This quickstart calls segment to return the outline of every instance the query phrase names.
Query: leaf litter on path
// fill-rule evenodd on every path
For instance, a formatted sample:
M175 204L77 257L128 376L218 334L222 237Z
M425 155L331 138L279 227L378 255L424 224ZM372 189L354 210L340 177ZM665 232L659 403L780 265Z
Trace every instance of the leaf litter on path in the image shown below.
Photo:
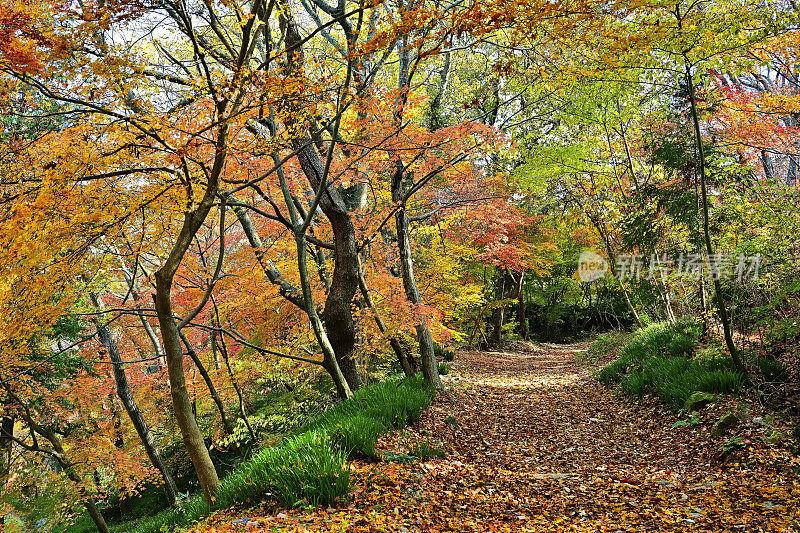
M453 363L447 393L439 396L418 425L404 433L385 436L380 443L385 452L405 452L408 440L425 439L448 450L447 458L421 462L352 463L353 489L348 500L330 508L228 510L208 518L194 529L199 532L260 531L349 531L435 532L454 531L734 531L800 531L800 485L796 472L800 463L789 451L754 439L733 456L720 459L719 442L710 439L706 425L673 428L678 416L656 401L633 401L604 388L592 377L591 368L577 363L575 356L585 345L546 345L522 352L460 352Z

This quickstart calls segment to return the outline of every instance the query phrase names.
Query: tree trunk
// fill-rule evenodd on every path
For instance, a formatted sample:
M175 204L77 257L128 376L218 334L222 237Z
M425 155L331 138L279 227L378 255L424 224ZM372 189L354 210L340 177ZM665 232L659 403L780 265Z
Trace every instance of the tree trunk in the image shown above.
M708 322L708 310L705 287L704 281L701 276L699 282L698 291L700 300L702 316L702 334L704 337L708 334L710 330Z
M121 358L115 341L107 326L100 323L99 319L95 318L94 322L101 343L108 353L111 361L117 394L133 425L152 464L161 474L164 481L164 490L168 501L171 507L176 504L178 491L175 482L158 449L155 440L140 411L130 388ZM89 296L98 310L102 309L101 304L94 293Z
M207 504L213 507L214 497L219 486L219 478L192 410L192 403L187 390L183 365L183 354L180 344L179 331L174 319L170 299L172 277L166 278L159 269L156 273L156 307L167 364L174 415L181 432L184 444L195 469Z
M447 87L451 71L451 53L448 51L443 54L444 62L439 74L439 83L435 95L430 101L430 113L429 126L431 131L435 131L445 126L441 108L442 100Z
M225 410L224 405L212 380L206 369L187 337L181 331L179 334L188 354L192 360L197 370L203 379L216 406L220 415L221 421L223 428L227 435L232 435L234 431Z
M264 272L271 283L276 286L280 294L288 301L300 309L305 309L301 292L284 279L280 272L272 262L265 256L263 243L249 214L246 208L239 206L234 206L233 209L256 257ZM228 197L229 203L236 203L235 197Z
M206 502L211 508L219 485L219 478L192 410L192 403L187 390L183 363L183 353L181 347L180 332L175 320L171 304L171 290L175 274L196 233L208 214L216 196L208 189L206 194L195 210L187 212L179 235L167 259L154 275L156 283L155 303L167 365L174 415L187 451L195 469Z
M613 250L610 238L604 228L596 218L590 217L591 221L602 238L608 258L609 268L611 276L616 280L619 287L623 294L627 307L632 314L638 327L643 327L644 323L641 319L631 300L628 292L622 280L619 279L616 269L616 255Z
M693 81L688 59L684 56L686 71L686 76L690 107L694 127L695 141L699 161L700 179L702 204L703 234L706 250L709 258L714 256L714 251L710 237L708 196L706 182L706 167L698 114L696 106L696 99ZM722 288L718 276L712 275L714 285L718 315L722 324L725 341L731 355L737 368L743 375L746 381L748 378L748 373L732 337L732 331L726 305L722 293Z
M404 208L400 208L395 214L396 229L397 233L402 278L406 296L411 304L418 307L423 303L415 279L409 232L408 219ZM427 325L426 318L420 314L419 323L415 325L418 339L423 376L430 385L439 390L444 389L438 371L438 367L435 357L433 340Z
M27 423L30 435L34 436L32 445L25 447L32 451L45 454L46 458L52 459L75 485L76 490L100 533L110 533L104 518L95 504L82 479L74 470L74 464L70 461L65 452L58 434L45 428L34 421L28 408L24 406L19 415L22 420ZM1 435L13 442L13 426L9 432L4 419L4 424L0 427L3 431ZM22 401L15 395L6 382L1 382L10 398L21 405ZM43 447L36 438L37 434L50 443L51 447Z
M0 498L4 497L5 490L9 477L11 464L10 463L12 447L12 439L15 423L15 419L5 414L0 422ZM0 517L0 526L5 525L5 516L3 513ZM0 527L0 530L4 529Z
M90 516L94 522L97 528L99 533L110 533L110 532L104 518L94 502L91 498L86 498L83 502ZM76 481L77 484L80 481Z
M761 150L760 154L765 175L769 182L773 182L775 178L775 173L773 164L769 154L766 150Z
M489 340L491 345L498 348L502 347L502 328L504 323L505 313L505 307L496 304L492 311L492 333ZM494 296L495 303L504 300L506 296L505 282L507 277L505 272L498 268L495 281Z
M221 353L233 386L238 397L239 409L243 421L250 435L254 447L257 442L257 437L248 419L244 404L244 397L240 387L236 379L231 366L228 354L227 346L221 333L220 332L219 349ZM221 323L218 308L214 300L214 309L217 327L221 328ZM217 334L215 331L213 339L216 339Z
M59 465L68 477L75 485L79 495L90 516L94 522L97 528L99 533L111 533L102 514L96 505L91 495L87 492L82 479L74 470L74 465L66 456L59 440L53 433L48 439L51 443L56 453L54 457Z
M377 309L367 286L359 257L359 285L362 296L367 306L373 314L374 319L381 333L385 335L388 329L385 324ZM417 373L412 360L404 350L398 339L394 336L389 336L388 338L391 346L405 375L410 377Z
M518 317L520 333L523 340L528 340L529 335L526 318L526 306L524 290L524 278L525 272L523 271L519 273L519 280L517 284L517 292L516 296L518 301ZM591 299L591 292L590 297Z
M298 267L306 313L309 318L314 332L323 353L323 366L331 376L337 389L338 396L343 399L352 398L352 391L347 380L338 363L337 356L332 345L329 340L327 333L322 321L316 311L312 296L306 257L306 246L305 235L295 231L295 238L298 257ZM285 191L285 195L288 196L288 186L283 179L281 184ZM296 217L293 212L293 225L297 224Z
M325 168L309 137L294 139L293 146L297 152L301 167L316 193L322 188L327 189L320 202L320 207L330 222L334 238L334 266L329 290L321 317L329 341L334 351L339 369L346 379L350 390L357 390L362 384L358 368L353 357L356 339L356 329L352 311L352 303L358 288L358 255L355 230L351 215L347 211L343 200L337 191L321 181L325 173Z
M233 207L247 238L261 266L271 283L277 287L280 294L288 301L308 314L304 294L285 280L271 261L264 255L262 242L250 217L245 208L241 207ZM337 361L336 366L326 362L323 367L328 371L337 387L337 390L342 397L348 397L352 390ZM330 343L326 329L326 325L322 324L321 334L325 335L325 339L320 338L314 324L319 318L308 316L321 347ZM349 385L345 388L340 386L337 382L340 374ZM353 342L355 339L355 334L353 329ZM316 316L316 307L313 312ZM340 348L346 350L347 346ZM352 345L349 350L352 352ZM298 262L302 261L298 257Z
M327 153L327 159L323 161L315 146L307 129L290 121L293 113L290 108L288 115L290 119L287 125L299 132L290 140L304 175L317 196L321 193L319 206L330 222L334 238L334 266L330 288L321 317L328 340L334 351L338 369L331 368L334 372L343 374L347 381L348 393L361 387L361 378L353 354L356 338L355 322L352 313L352 302L358 288L358 255L355 230L347 203L340 193L328 180L329 163L333 155L332 147ZM285 34L285 46L291 51L286 60L287 71L303 79L303 42L289 5L283 5L284 10L280 17L280 25ZM294 209L291 198L286 198L287 208ZM314 328L315 318L310 317ZM298 116L303 115L298 108Z
M356 339L356 327L352 312L352 305L359 283L358 255L355 231L350 214L332 210L326 214L331 224L334 236L334 251L335 263L331 279L331 285L326 299L322 317L327 335L335 353L337 362L351 390L356 390L362 386L361 377L353 355Z
M794 186L797 180L798 170L800 167L800 141L796 141L794 144L794 153L788 153L789 160L789 164L787 172L785 176L785 186ZM787 125L791 128L796 127L800 121L800 115L794 113L790 115Z

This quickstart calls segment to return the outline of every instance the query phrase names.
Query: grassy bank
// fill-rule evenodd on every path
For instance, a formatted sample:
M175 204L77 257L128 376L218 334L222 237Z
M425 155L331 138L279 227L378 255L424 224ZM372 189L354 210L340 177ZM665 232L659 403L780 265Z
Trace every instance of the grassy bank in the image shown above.
M238 466L221 481L214 508L223 509L234 505L245 507L271 501L289 507L303 503L314 505L328 505L345 496L350 488L350 472L347 463L348 458L379 460L376 445L378 438L387 431L415 423L430 404L435 392L426 385L421 376L410 378L389 380L366 387L356 392L352 399L338 403L302 427L292 432L281 442L258 452L249 460ZM114 533L159 533L189 526L209 514L211 510L199 493L180 507L164 511L156 515L112 527ZM70 529L70 533L83 533L82 525ZM95 531L94 525L87 521L85 532Z
M698 350L701 332L700 324L690 318L681 318L675 324L658 323L636 330L619 351L621 357L599 371L597 375L600 382L610 386L618 385L624 393L638 397L648 394L655 396L675 410L681 409L689 397L696 391L715 393L732 393L740 390L744 383L742 375L736 371L731 356L711 351L703 352Z

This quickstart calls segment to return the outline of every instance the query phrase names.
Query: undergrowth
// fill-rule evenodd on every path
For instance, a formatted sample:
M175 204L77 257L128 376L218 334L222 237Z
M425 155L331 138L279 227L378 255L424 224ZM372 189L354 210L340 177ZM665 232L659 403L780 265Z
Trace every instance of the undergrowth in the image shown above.
M595 362L601 358L618 350L630 337L629 333L622 331L613 331L607 333L601 334L593 344L584 352L576 355L577 359L591 363Z
M454 350L448 349L443 347L437 343L438 344L434 344L434 354L437 359L443 359L444 361L451 362L454 360L455 354Z
M744 383L743 376L736 370L732 359L727 353L709 356L705 354L695 355L701 333L700 325L691 318L681 318L675 324L657 323L637 330L620 350L620 358L600 370L597 374L599 381L607 385L618 384L624 393L638 397L648 394L655 396L675 410L681 409L689 397L696 391L715 393L732 393L740 390Z
M433 399L434 392L420 376L398 380L390 380L372 385L355 392L353 398L337 404L291 434L279 444L262 450L251 459L236 468L222 480L216 496L215 508L220 509L236 505L246 507L271 500L288 507L306 502L312 505L329 505L348 493L350 485L350 472L346 462L349 456L377 460L376 443L378 438L391 427L397 429L416 422ZM182 506L136 522L122 525L114 530L129 533L158 533L192 525L212 511L199 493Z
M411 457L416 457L422 461L428 461L432 459L443 459L448 454L442 447L431 444L429 441L422 439L411 443L408 446L408 452Z

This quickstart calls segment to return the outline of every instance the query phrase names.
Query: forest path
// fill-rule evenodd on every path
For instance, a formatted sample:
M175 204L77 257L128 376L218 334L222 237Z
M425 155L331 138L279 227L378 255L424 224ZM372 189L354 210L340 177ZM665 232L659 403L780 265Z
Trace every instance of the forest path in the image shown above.
M565 345L525 345L525 352L461 352L452 364L453 372L445 378L448 393L439 397L417 427L382 439L383 450L403 450L405 445L421 438L441 443L449 452L445 459L410 463L354 464L354 492L350 501L336 508L277 511L257 515L250 524L260 530L345 531L800 531L800 483L797 475L787 471L786 453L761 442L746 442L745 447L723 457L719 441L711 441L706 423L672 427L681 417L656 401L634 402L605 389L591 376L594 366L579 361L586 344ZM215 523L220 531L249 531L249 527L231 526L231 516Z

